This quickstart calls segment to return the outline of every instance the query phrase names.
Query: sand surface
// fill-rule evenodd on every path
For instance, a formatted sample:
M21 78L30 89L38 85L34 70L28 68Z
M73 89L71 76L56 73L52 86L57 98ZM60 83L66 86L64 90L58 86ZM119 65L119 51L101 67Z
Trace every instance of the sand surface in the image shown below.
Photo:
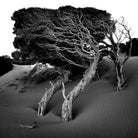
M27 72L32 69L31 67L25 66L15 66L13 70L6 74L0 77L0 138L138 138L138 57L133 58L129 59L125 66L124 72L128 79L128 87L118 93L113 85L113 65L110 60L105 60L104 63L110 67L110 71L105 74L100 80L88 84L84 91L76 100L73 105L73 115L74 119L71 121L66 123L62 122L60 117L61 113L61 107L63 102L63 98L60 90L55 94L52 100L48 106L48 113L43 117L37 117L37 111L38 103L46 88L48 88L50 85L48 81L31 87L24 93L20 93L16 90L14 86L7 86L6 82L14 80L22 77ZM72 82L66 85L66 94L76 85L78 81ZM19 125L23 124L28 125L32 125L35 120L37 124L36 128L32 129L24 128Z

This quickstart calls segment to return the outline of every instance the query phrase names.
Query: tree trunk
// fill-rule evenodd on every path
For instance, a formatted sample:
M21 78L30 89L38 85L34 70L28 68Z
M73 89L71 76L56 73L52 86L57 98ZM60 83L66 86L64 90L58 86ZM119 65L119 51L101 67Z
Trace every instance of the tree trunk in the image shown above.
M115 69L116 68L117 82L117 91L119 91L126 87L127 85L126 81L123 74L123 65L120 63L116 63L115 67L116 65Z
M64 93L63 95L65 98L63 99L65 99L62 106L62 119L63 121L67 121L72 120L72 104L74 101L84 89L85 87L91 80L95 75L96 71L99 58L99 52L98 55L97 53L95 57L94 55L94 60L91 64L89 68L88 68L83 76L83 77L78 84L67 96L68 97L65 97Z
M62 76L63 74L63 77L59 77L56 81L52 83L53 82L49 82L51 83L51 87L47 90L46 88L46 91L42 97L39 103L38 110L38 116L44 116L46 112L46 109L48 104L52 98L54 94L57 90L61 88L62 84L62 82L66 83L70 80L69 79L68 77L70 72L65 70L64 69Z

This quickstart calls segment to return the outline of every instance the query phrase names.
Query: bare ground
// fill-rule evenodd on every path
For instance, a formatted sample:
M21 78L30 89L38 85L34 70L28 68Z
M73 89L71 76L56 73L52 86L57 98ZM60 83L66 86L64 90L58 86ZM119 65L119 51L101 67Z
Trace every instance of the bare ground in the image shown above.
M6 82L14 80L19 78L32 68L31 67L23 66L17 66L10 72L1 77L0 78L0 87L1 85L0 94L0 138L64 138L103 138L138 138L138 57L131 58L126 64L124 72L128 79L128 87L124 90L120 92L116 92L116 90L113 85L114 81L113 72L113 65L110 60L105 60L104 63L110 67L110 71L105 74L102 79L91 83L87 86L82 94L78 98L75 102L73 106L73 115L74 119L71 121L66 123L62 122L60 117L61 111L61 106L63 102L63 98L60 90L57 92L48 106L48 113L43 117L37 117L37 111L38 103L45 90L45 88L50 86L49 82L45 82L35 86L31 87L26 92L22 93L18 93L18 89L11 85L11 86L4 85ZM77 84L77 80L76 82L72 82L66 85L66 89L67 93ZM21 124L26 125L32 125L36 121L36 128L32 129L26 128L21 126Z

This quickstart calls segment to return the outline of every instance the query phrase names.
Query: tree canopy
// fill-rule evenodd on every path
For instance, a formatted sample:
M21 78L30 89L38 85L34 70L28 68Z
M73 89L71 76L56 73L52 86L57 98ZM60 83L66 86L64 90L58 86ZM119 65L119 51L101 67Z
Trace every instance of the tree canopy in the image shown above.
M70 6L64 6L54 10L54 9L31 8L23 9L14 12L12 18L15 22L14 27L14 32L13 32L16 36L13 43L15 48L20 50L21 58L24 60L48 62L54 65L58 66L62 66L68 64L78 66L85 68L89 67L89 62L92 57L94 53L93 48L90 47L90 43L96 44L105 38L106 30L103 26L103 22L109 25L111 24L111 19L110 14L105 11L89 7L85 8L77 8Z

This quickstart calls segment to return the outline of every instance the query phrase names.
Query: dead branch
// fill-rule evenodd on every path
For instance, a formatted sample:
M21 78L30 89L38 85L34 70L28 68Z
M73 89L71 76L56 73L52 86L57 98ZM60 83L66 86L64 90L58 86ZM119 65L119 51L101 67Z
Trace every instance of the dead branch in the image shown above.
M36 128L37 125L35 121L32 125L30 125L20 124L21 127L31 129Z
M64 100L68 100L66 96L65 95L65 86L63 82L62 83L62 93Z
M48 90L47 88L41 99L39 103L38 110L38 116L44 116L46 112L47 106L50 101L57 90L61 88L63 82L66 83L69 81L69 76L70 72L65 70L63 70L61 74L55 81L51 82L50 81L51 86Z
M45 113L45 109L47 105L47 103L50 99L52 95L55 88L54 84L50 81L51 87L51 88L47 90L46 88L46 91L42 97L39 103L38 112L38 116L43 116Z

